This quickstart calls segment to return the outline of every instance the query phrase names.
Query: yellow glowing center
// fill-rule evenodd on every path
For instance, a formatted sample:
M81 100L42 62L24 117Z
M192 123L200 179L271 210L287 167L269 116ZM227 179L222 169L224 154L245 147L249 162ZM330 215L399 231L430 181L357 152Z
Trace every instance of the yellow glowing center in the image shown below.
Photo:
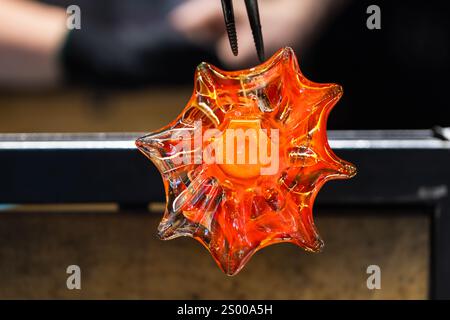
M268 148L267 146L270 142L265 132L262 131L261 125L259 120L232 120L222 136L223 150L223 163L219 165L225 173L236 178L241 178L245 179L254 178L261 174L261 169L268 163L262 163L261 154L262 148Z

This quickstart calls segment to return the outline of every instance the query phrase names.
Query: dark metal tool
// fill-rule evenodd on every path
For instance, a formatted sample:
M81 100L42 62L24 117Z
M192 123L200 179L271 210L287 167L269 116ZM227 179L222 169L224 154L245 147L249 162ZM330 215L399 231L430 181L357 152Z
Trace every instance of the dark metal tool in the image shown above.
M261 63L265 60L264 53L264 47L258 4L257 0L245 0L245 3L250 24L255 44L258 57ZM233 6L233 0L222 0L222 6L225 22L227 32L233 54L236 56L238 55L238 45Z

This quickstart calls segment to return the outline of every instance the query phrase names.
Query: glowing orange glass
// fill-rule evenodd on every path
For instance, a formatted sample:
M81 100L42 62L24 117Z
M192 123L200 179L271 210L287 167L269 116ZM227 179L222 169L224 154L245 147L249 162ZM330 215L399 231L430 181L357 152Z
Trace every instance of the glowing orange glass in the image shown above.
M236 274L257 250L274 243L291 242L309 251L319 251L323 244L313 223L312 210L314 200L321 186L328 180L349 178L355 175L356 170L353 165L338 158L329 147L326 132L326 122L329 112L342 95L342 88L335 84L317 84L306 79L301 73L292 49L286 48L279 51L270 60L255 68L234 72L223 71L203 62L196 70L194 93L182 113L169 125L136 141L137 146L157 167L163 177L167 201L165 214L158 228L160 239L171 239L181 236L191 236L203 244L210 252L223 271L230 275Z

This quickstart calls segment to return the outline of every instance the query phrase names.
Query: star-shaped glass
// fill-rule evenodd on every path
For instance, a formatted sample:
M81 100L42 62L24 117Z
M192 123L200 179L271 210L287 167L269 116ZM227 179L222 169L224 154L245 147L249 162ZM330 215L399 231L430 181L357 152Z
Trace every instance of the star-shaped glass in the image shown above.
M137 146L157 167L163 178L166 195L166 210L157 231L160 239L171 239L181 236L189 236L196 239L206 247L222 270L229 275L237 274L256 251L268 245L283 242L293 243L309 251L319 251L323 245L313 222L312 209L315 198L322 185L328 180L350 178L356 174L356 167L338 158L331 149L327 141L326 124L328 114L343 94L341 86L334 84L320 84L309 81L301 73L293 49L285 48L280 50L268 61L254 68L240 71L224 71L205 63L200 64L196 70L194 92L186 107L176 119L164 128L140 138L136 142Z

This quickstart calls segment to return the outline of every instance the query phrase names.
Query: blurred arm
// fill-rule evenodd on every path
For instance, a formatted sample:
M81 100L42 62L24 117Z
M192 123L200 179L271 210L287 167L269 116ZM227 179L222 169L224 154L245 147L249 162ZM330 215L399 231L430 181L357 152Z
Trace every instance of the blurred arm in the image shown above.
M256 59L256 53L245 7L244 1L234 1L234 8L239 46L239 56L234 57L229 47L229 42L226 34L219 0L187 0L171 13L171 21L175 28L195 42L216 42L216 53L223 62L231 67L241 67L258 63ZM312 39L318 35L330 16L343 7L348 0L260 0L259 5L266 55L269 56L277 51L280 47L291 46L300 50L304 47L308 46Z
M61 47L68 31L66 27L66 13L63 9L24 0L0 0L0 87L47 87L56 85L62 77L58 56Z

